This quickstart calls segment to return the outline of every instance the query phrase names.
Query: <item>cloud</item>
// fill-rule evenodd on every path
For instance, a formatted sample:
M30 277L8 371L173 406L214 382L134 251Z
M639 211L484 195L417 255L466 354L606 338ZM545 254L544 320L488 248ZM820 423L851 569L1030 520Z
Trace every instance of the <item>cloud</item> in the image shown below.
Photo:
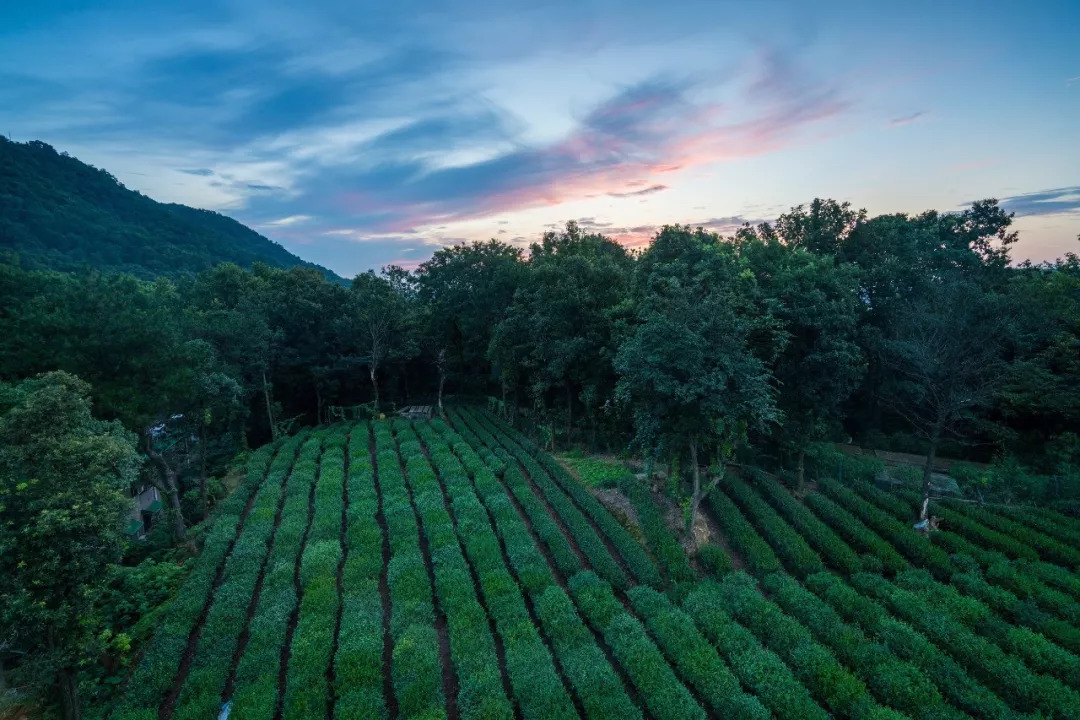
M666 190L669 186L662 184L656 184L640 190L621 192L609 192L608 195L612 197L620 198L649 195Z
M888 127L893 127L902 126L914 123L922 119L927 115L927 111L919 111L911 114L891 119L888 123Z
M1075 186L1051 189L1001 198L1000 204L1005 210L1014 212L1018 217L1080 212L1080 185Z
M506 145L506 149L479 160L448 166L433 165L429 158L415 152L417 146L448 145L479 135L494 143L507 143L514 135L512 124L497 112L481 114L478 121L425 120L375 136L356 148L350 157L378 156L382 162L310 166L294 181L295 196L285 210L329 218L337 226L352 225L374 233L397 233L522 209L557 205L572 199L600 196L631 197L660 192L668 186L659 180L681 170L772 152L798 140L806 127L843 111L846 105L834 88L805 80L787 57L767 54L743 98L730 105L709 100L705 89L690 81L656 77L627 87L594 106L565 136L540 146ZM280 200L275 197L275 211L281 213Z
M186 169L182 168L177 171L186 174L204 177L212 176L215 172L211 169L207 168L202 168Z
M746 224L757 225L767 221L763 219L748 218L741 215L731 215L733 216L717 217L702 221L688 223L693 227L700 227L718 232L732 232Z
M280 227L298 224L311 220L311 216L307 215L291 215L264 223L263 226L270 227Z

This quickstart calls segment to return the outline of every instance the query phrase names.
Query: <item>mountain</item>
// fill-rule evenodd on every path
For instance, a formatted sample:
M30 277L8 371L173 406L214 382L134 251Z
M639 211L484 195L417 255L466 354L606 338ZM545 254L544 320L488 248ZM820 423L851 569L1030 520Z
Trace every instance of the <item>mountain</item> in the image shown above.
M40 141L17 143L0 137L0 249L17 252L22 266L29 269L75 270L88 266L112 272L128 272L144 278L200 271L222 262L232 262L246 268L257 262L277 267L307 266L317 268L329 277L340 280L333 272L298 258L281 246L238 222L218 213L176 204L163 204L127 188L106 170L94 168Z

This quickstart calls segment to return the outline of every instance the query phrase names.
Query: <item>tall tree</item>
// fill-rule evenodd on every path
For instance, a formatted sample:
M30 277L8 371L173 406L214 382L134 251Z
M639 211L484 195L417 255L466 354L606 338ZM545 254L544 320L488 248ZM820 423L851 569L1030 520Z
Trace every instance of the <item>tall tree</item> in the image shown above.
M774 235L745 230L738 237L740 252L754 273L764 302L783 327L783 348L770 366L778 388L778 405L783 417L774 434L775 438L796 456L797 480L800 489L804 483L806 450L810 444L837 432L842 418L842 405L857 387L865 371L866 362L858 341L858 325L863 307L858 295L858 269L849 263L837 263L832 255L818 255L803 249L803 243L782 241Z
M687 523L693 529L700 503L723 479L725 468L737 446L747 441L750 431L764 432L778 416L768 368L750 347L750 338L763 320L742 298L751 295L754 278L730 246L713 233L676 226L665 227L642 258L637 281L640 293L636 325L621 344L615 359L618 399L632 408L636 443L649 453L657 446L686 449L689 453L691 476ZM716 466L714 476L702 483L701 464Z
M367 368L372 388L374 409L378 413L380 401L379 373L386 363L408 359L417 353L415 327L410 298L411 288L397 268L392 268L385 277L370 271L356 276L349 291L349 301L343 321L348 327L347 332L357 357Z
M512 301L523 270L521 250L495 240L443 247L417 269L416 277L419 300L427 306L431 315L429 330L435 335L427 342L435 348L436 356L444 350L444 369L462 385L483 390L489 377L487 355L493 331Z
M57 371L10 386L0 386L0 631L0 636L14 634L46 673L65 718L75 720L81 716L77 679L78 665L91 640L88 620L107 577L109 564L119 561L124 547L123 523L130 506L126 491L136 477L139 463L135 437L116 422L103 422L92 417L88 384L71 375Z
M627 299L633 260L622 246L599 234L584 233L576 223L570 222L562 232L547 231L540 242L532 244L529 260L512 303L495 329L488 355L499 367L505 384L515 390L518 380L527 379L530 394L543 404L548 393L561 394L564 404L567 442L573 431L574 405L579 401L584 405L586 418L592 430L590 443L595 437L598 403L613 392L615 380L612 364L614 352L615 309Z
M974 417L973 412L990 404L1006 378L1006 356L1016 330L1000 295L954 277L934 286L931 291L905 305L898 314L885 343L885 363L895 376L884 397L892 408L908 421L915 432L926 441L927 453L923 471L920 521L927 520L933 468L938 448L943 436L961 436Z

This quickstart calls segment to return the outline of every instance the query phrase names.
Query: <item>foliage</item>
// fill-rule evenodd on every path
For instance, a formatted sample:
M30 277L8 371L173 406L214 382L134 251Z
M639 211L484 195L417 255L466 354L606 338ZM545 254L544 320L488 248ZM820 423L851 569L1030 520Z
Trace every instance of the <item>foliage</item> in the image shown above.
M628 470L620 464L600 457L584 456L576 456L568 453L557 456L559 460L571 468L579 481L588 488L615 488L624 477L629 474Z
M630 475L626 475L620 485L633 504L645 538L652 553L658 559L666 580L670 584L696 580L696 574L690 565L683 547L668 528L661 512L646 485Z
M802 536L788 525L783 518L755 493L751 487L737 478L731 476L723 485L724 490L751 519L755 527L768 542L791 573L801 577L824 569L821 559Z
M93 645L91 615L105 588L110 563L118 562L123 550L123 527L127 506L125 491L136 475L138 464L134 438L117 423L102 422L92 415L88 384L66 373L53 372L13 385L0 385L0 628L6 640L10 636L36 668L35 686L54 697L67 718L78 718L80 713L76 673L84 655Z
M836 571L846 574L858 571L861 567L860 561L857 555L843 539L827 525L816 517L805 505L799 502L778 482L759 474L755 479L753 485L777 511L782 516L801 534L802 538L817 550L826 564Z
M0 137L0 178L4 178L0 202L0 236L19 256L26 267L36 269L77 270L87 266L115 272L125 272L144 277L198 272L225 261L248 267L257 262L279 267L313 266L333 279L337 276L288 252L284 247L221 214L180 205L159 203L140 193L127 189L106 170L94 168L37 140L21 144Z
M705 714L665 661L661 652L652 641L641 622L624 610L614 596L610 587L592 572L582 572L569 580L570 589L582 613L595 628L602 633L606 641L642 694L643 700L656 718L674 719L679 718L706 718Z
M1015 717L1015 712L990 690L968 674L959 663L913 627L892 617L881 605L869 597L862 595L834 575L822 573L807 578L807 587L847 620L856 625L870 636L887 645L900 658L908 661L922 670L927 677L933 678L944 698L973 717L1000 719Z
M716 583L708 581L700 584L683 600L683 608L725 659L741 682L758 696L762 703L780 720L823 720L830 715L818 705L805 687L774 652L764 647L754 634L733 620L727 609L727 604Z
M851 579L857 589L882 601L890 610L930 636L958 662L969 668L971 672L993 686L1018 712L1040 711L1053 716L1067 717L1080 710L1080 695L1054 679L1031 672L1020 660L1005 653L991 642L976 635L942 611L929 604L914 594L873 575L857 574Z
M756 574L763 574L780 570L782 565L771 547L766 543L745 518L736 505L724 493L716 493L708 498L709 506L715 514L729 542L742 558L748 570Z

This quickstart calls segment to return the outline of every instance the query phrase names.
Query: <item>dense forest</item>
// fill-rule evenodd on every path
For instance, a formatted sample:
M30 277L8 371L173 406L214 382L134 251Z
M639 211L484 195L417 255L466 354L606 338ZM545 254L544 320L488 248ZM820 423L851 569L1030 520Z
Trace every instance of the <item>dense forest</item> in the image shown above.
M16 253L25 268L73 271L89 267L105 271L130 273L143 279L205 270L223 261L249 268L257 261L275 267L314 266L334 279L333 274L288 252L285 248L225 215L176 204L163 204L125 187L108 171L94 168L40 141L17 143L0 136L0 249Z
M79 215L39 217L30 206L1 218L19 253L0 267L0 381L0 666L67 708L108 699L152 623L145 614L176 590L185 558L200 544L215 506L236 484L234 457L304 426L381 416L407 404L481 403L547 448L600 450L668 469L669 491L684 507L688 525L731 465L752 465L779 474L798 490L811 479L844 473L846 460L833 443L927 455L921 478L927 497L935 455L963 461L953 473L968 496L996 502L1054 504L1066 509L1080 496L1080 262L1074 254L1051 264L1011 263L1011 217L991 199L961 212L868 216L846 204L818 199L765 224L743 227L730 237L688 226L665 226L640 253L570 223L524 250L495 240L442 248L413 272L394 267L360 274L346 286L311 266L273 267L255 251L212 266L203 239L190 245L192 273L148 278L162 266L178 267L169 236L118 233L114 252L59 230ZM163 519L143 543L126 541L117 522L132 486L152 483L164 499ZM110 191L92 205L113 218L129 217L107 199L126 192L101 170L84 181ZM31 152L62 165L74 161L41 148L3 143L2 153ZM138 237L153 238L163 266L148 263ZM184 215L135 196L148 212ZM22 232L34 234L41 246L20 242Z

